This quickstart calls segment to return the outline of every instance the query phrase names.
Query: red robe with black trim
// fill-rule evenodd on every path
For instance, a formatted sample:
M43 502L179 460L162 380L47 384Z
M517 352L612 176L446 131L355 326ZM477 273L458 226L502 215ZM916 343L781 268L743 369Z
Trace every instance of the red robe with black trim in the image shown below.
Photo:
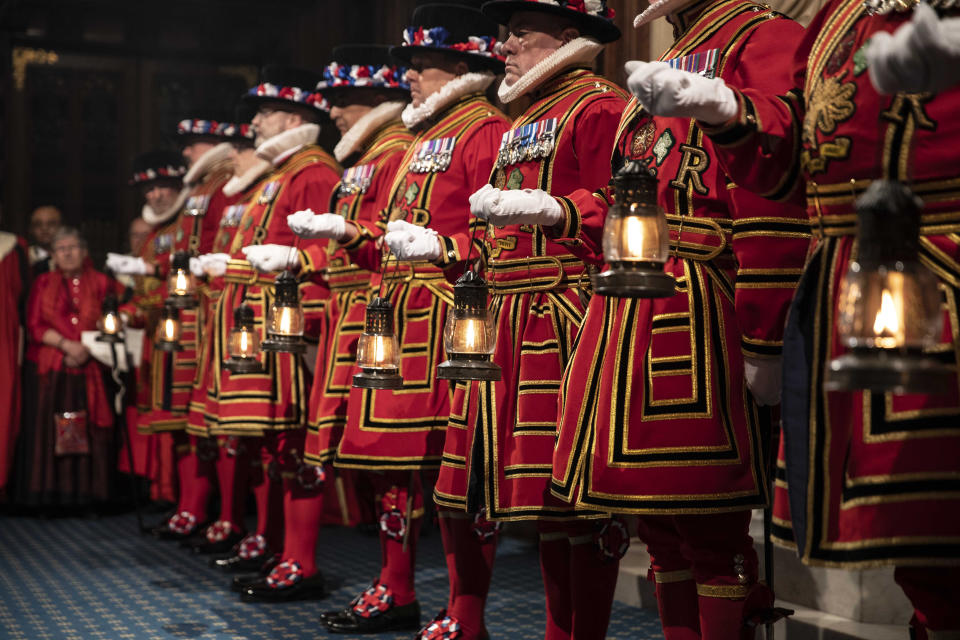
M880 31L892 32L911 19L911 12L868 15L859 0L833 0L817 14L796 54L791 90L779 96L752 86L737 92L741 110L739 120L726 126L705 128L718 148L718 158L739 183L769 198L805 200L812 230L818 239L791 310L790 322L797 325L797 351L785 350L784 429L786 464L778 468L773 531L782 543L797 546L804 562L828 566L933 565L960 564L960 382L952 375L950 392L942 395L826 392L822 388L828 361L847 352L836 332L836 316L841 280L853 251L856 220L854 201L876 178L904 180L924 202L921 221L920 260L939 277L945 320L945 331L928 355L956 365L960 331L960 179L956 176L960 160L960 88L936 94L879 95L871 84L864 51L871 36ZM957 9L945 13L956 18Z
M224 335L218 324L219 315L214 311L225 287L224 276L208 277L200 288L202 295L207 302L209 311L206 316L198 358L197 370L192 389L186 430L193 436L209 437L209 422L216 422L216 417L206 415L208 390L216 384L218 379L216 372L229 357L228 343L221 339ZM208 253L228 253L245 211L268 174L266 173L253 181L248 188L230 197L219 218L219 226Z
M4 494L12 464L16 438L20 428L21 390L21 357L23 346L23 318L21 314L23 299L29 283L29 267L26 256L27 246L23 240L10 233L0 232L0 308L5 310L0 319L0 379L7 382L0 386L0 497Z
M187 416L194 380L197 373L199 329L203 327L205 314L209 312L209 303L203 300L202 291L197 292L198 307L179 310L181 331L179 340L182 350L171 352L155 352L151 361L151 411L140 420L154 432L185 430L187 425ZM177 214L171 256L181 252L196 256L210 251L218 228L221 212L231 201L221 190L233 172L228 163L219 163L203 176L203 180L191 189L182 210ZM170 259L156 262L158 275L166 282L171 266ZM169 384L169 406L165 406L166 388Z
M765 201L735 184L716 162L714 146L692 119L651 116L633 99L623 114L613 159L615 173L627 160L642 162L657 174L659 203L667 213L672 251L664 270L676 280L676 294L665 298L631 299L593 295L561 394L560 434L553 462L553 494L581 505L621 513L656 514L716 513L762 507L767 501L766 451L772 428L769 412L756 406L744 380L744 357L773 358L779 357L785 314L809 247L808 227L802 208ZM712 77L777 91L789 86L790 44L803 38L800 25L748 0L726 0L695 5L678 15L677 39L661 58ZM613 202L606 192L573 194L574 217L598 220ZM595 223L588 245L596 262L604 260Z
M428 262L397 262L392 257L373 281L372 295L382 294L393 304L400 351L400 373L404 379L402 390L370 390L351 387L347 408L348 418L335 462L338 466L367 469L418 469L439 467L450 406L450 390L447 381L436 379L436 366L444 360L442 337L448 304L453 300L452 288L441 268ZM477 92L464 95L419 128L395 175L385 209L375 227L363 226L357 239L345 246L359 265L380 270L380 249L372 237L391 220L403 219L412 224L428 227L445 237L466 231L471 220L468 197L487 181L502 134L508 127L508 119ZM452 146L449 165L418 172L410 166L422 149L440 145L445 138ZM456 260L458 256L450 255L442 259Z
M496 313L498 328L497 344L492 359L502 370L501 381L456 385L440 476L434 493L437 504L472 512L483 506L488 518L507 520L572 517L572 508L549 494L552 455L556 437L557 399L561 379L583 317L582 294L590 288L584 263L569 250L580 241L581 228L573 217L574 224L556 232L528 226L485 227L489 259L487 278L492 284L491 310ZM559 196L580 188L599 189L611 179L608 159L626 97L620 88L590 71L572 68L548 80L534 93L532 105L513 123L512 130L553 131L552 146L538 157L527 154L514 160L499 162L489 181L501 189L542 189ZM467 497L469 476L477 481L478 495Z
M231 257L224 280L224 288L215 308L217 334L211 338L218 342L214 352L217 363L226 352L235 309L245 302L253 308L256 326L261 333L261 340L266 338L264 325L274 296L274 282L278 273L258 273L246 260L241 250L243 246L264 244L297 245L297 239L287 225L287 216L302 209L323 207L340 175L340 167L330 155L318 146L308 144L282 160L260 184L243 214L229 250ZM260 435L267 431L297 429L305 426L308 394L311 378L299 354L264 352L258 356L264 371L257 373L234 374L217 366L210 366L211 383L207 390L204 416L211 435ZM308 321L308 333L313 333L311 325L321 319L328 291L314 283L305 282L300 284L300 299Z
M356 367L356 352L358 340L362 333L373 273L353 263L349 252L333 240L327 243L313 243L303 251L308 260L307 270L316 272L330 290L331 298L326 308L326 335L320 336L313 385L310 392L305 458L309 463L321 465L333 461L347 421L347 404ZM393 181L402 160L414 137L399 120L392 120L371 133L363 151L333 190L330 210L351 221L375 224L386 205ZM364 182L353 181L358 174L362 174Z

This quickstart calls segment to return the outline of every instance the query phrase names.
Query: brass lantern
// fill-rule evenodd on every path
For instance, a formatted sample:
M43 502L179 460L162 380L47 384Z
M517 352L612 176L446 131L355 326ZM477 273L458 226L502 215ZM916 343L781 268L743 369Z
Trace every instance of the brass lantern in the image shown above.
M197 306L196 289L195 279L190 270L190 254L186 252L177 252L173 257L170 273L168 277L168 296L165 302L181 309L193 308Z
M118 310L118 302L116 296L112 294L108 294L104 299L102 305L102 313L98 324L100 331L96 338L96 341L118 343L123 342L122 329L122 325Z
M936 276L919 263L920 210L923 204L904 184L895 181L880 180L873 182L856 204L858 225L854 255L842 280L836 320L840 342L849 352L830 361L825 388L832 391L859 390L930 393L946 391L954 369L922 353L925 347L933 346L943 332L943 319L940 307L941 296Z
M487 305L487 286L483 278L471 270L465 273L454 286L454 305L448 309L444 330L444 347L449 359L437 367L437 379L496 381L501 379L501 367L489 361L496 345L497 325Z
M306 350L306 344L303 338L305 321L304 314L299 298L299 286L295 276L289 270L285 270L275 279L275 296L268 313L266 329L267 337L260 346L264 351L268 351L303 354Z
M669 230L664 211L657 203L657 179L642 162L626 162L613 179L615 205L608 211L603 230L602 240L604 259L610 269L593 276L594 289L599 295L632 298L670 297L675 293L675 280L662 269L669 256L670 244Z
M376 297L366 306L364 331L358 342L357 353L357 364L362 370L353 376L353 386L370 389L396 389L402 387L402 378L399 373L400 363L399 345L394 330L393 306L386 298Z
M181 326L179 315L179 309L168 300L163 307L157 329L156 339L154 345L156 349L170 352L183 350L183 346L180 344Z
M233 324L228 341L229 357L223 364L223 368L232 373L239 374L261 372L262 368L257 358L260 352L260 338L255 326L253 309L248 305L244 303L233 311Z

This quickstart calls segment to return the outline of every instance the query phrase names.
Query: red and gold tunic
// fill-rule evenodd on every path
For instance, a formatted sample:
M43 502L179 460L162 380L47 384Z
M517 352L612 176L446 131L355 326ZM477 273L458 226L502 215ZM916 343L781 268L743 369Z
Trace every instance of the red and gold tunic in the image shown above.
M181 328L180 343L182 350L154 355L150 363L151 411L140 420L154 432L186 429L190 398L197 367L197 346L199 329L203 326L206 306L200 294L197 308L179 310ZM229 200L222 192L222 188L233 172L230 168L221 164L207 172L199 183L190 190L183 208L178 214L175 226L171 255L185 251L193 256L210 251L219 222L219 216ZM156 262L158 276L165 282L170 272L170 259Z
M772 428L769 411L759 409L746 387L743 357L774 358L779 357L785 314L809 247L809 229L801 207L767 202L734 184L716 161L713 144L690 118L651 117L634 99L623 114L613 158L615 171L627 160L639 161L657 173L659 203L666 212L671 234L671 253L664 270L676 280L676 293L672 297L644 299L593 296L563 386L559 440L554 460L552 493L584 506L624 513L655 514L715 513L763 506L767 500L766 452ZM801 40L803 27L747 0L728 0L696 4L677 15L677 39L661 58L680 68L692 68L706 76L777 91L789 86L790 43ZM574 218L593 219L607 208L606 197L581 192L575 196ZM596 260L602 261L598 234L590 237Z
M777 98L762 90L746 89L738 93L742 114L736 123L707 130L719 149L719 158L740 184L768 197L801 201L804 196L817 246L805 270L791 310L785 339L783 413L786 468L779 469L775 502L775 534L786 544L796 543L804 562L849 567L889 564L938 565L960 563L960 472L956 461L960 458L960 389L954 377L951 392L942 395L823 392L824 374L828 361L846 352L834 330L840 283L854 248L856 218L853 202L875 178L904 180L925 203L921 221L920 260L939 277L946 322L944 335L930 355L955 364L960 312L960 179L956 178L960 155L960 122L956 117L960 88L933 94L878 95L870 82L864 51L871 36L880 31L892 32L910 19L911 12L869 16L860 0L833 0L819 12L796 54L792 90Z
M208 421L205 417L208 390L215 385L217 379L213 369L220 369L223 361L227 359L227 343L220 339L225 336L216 323L219 316L215 313L216 305L224 289L225 284L223 276L213 277L208 276L205 283L200 287L203 298L208 302L208 312L205 318L203 335L205 339L201 340L196 374L191 393L187 430L190 434L202 437L209 436ZM243 216L243 214L267 176L265 172L246 189L228 198L228 202L220 217L219 226L209 253L228 253Z
M312 244L303 251L308 261L307 270L318 271L332 294L326 309L327 336L320 336L313 384L310 393L305 459L309 462L320 465L333 460L347 420L347 403L356 367L356 347L364 325L365 311L373 273L353 263L348 251L335 242ZM414 137L399 120L393 120L371 133L365 149L353 165L343 173L341 180L334 188L330 210L349 220L374 224L385 207L393 181L402 160Z
M442 336L447 304L452 302L452 288L441 268L426 262L397 262L392 258L372 283L387 297L393 305L401 355L400 372L404 380L402 390L368 390L351 387L348 404L348 419L335 461L338 466L368 469L406 469L439 467L450 404L448 382L436 379L436 366L444 360ZM376 226L384 228L388 220L400 219L436 230L443 237L466 231L470 218L468 197L488 179L502 134L508 127L508 120L478 92L463 96L429 122L423 124L403 158L391 186L386 208ZM379 251L372 239L372 232L366 226L355 241L345 246L359 263L378 268ZM419 162L434 149L436 162ZM441 153L450 153L446 161L440 160Z
M153 346L157 322L166 294L166 282L158 277L152 276L135 276L133 296L119 310L129 318L131 326L144 329L145 333L141 354L141 365L135 370L136 382L136 409L141 414L145 414L151 410L152 388L150 377ZM160 262L169 262L177 219L173 219L165 223L153 228L138 255L147 263L156 265ZM138 429L146 433L150 432L149 423L138 419Z
M491 309L497 313L498 335L493 361L503 369L501 381L457 385L435 498L438 504L459 509L485 507L488 518L501 519L568 518L572 515L570 507L549 494L552 456L556 437L557 401L561 378L583 317L581 294L590 288L584 263L570 252L569 246L580 242L580 226L567 226L558 235L537 227L515 225L502 228L486 227L489 256L488 279L492 281ZM579 188L600 189L610 180L609 157L626 97L620 88L589 71L574 68L546 81L535 93L533 104L516 120L504 140L527 140L528 144L510 155L510 143L501 148L500 160L489 182L502 189L541 189L556 195L570 193ZM468 475L479 479L480 494L467 500Z
M254 191L250 204L244 211L228 252L231 256L224 279L225 285L216 306L214 362L219 363L223 358L233 324L233 311L244 302L253 308L256 325L265 339L264 323L274 296L275 273L258 273L245 259L241 249L249 245L272 244L295 246L296 239L287 224L286 217L296 211L313 207L320 208L329 201L330 194L340 174L340 169L335 160L320 147L309 145L298 150L278 164ZM265 351L258 356L264 370L259 373L234 374L211 365L204 418L211 435L260 435L266 431L302 428L306 422L307 394L311 380L300 355ZM315 284L307 282L300 285L300 297L306 316L315 318L322 313L326 292Z

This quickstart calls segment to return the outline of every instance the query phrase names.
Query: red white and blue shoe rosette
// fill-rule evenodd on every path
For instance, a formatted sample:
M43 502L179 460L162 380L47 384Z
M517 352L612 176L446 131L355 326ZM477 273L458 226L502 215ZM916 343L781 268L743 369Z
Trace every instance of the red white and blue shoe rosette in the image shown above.
M265 583L272 589L282 589L292 587L303 579L303 569L298 561L290 559L282 562L273 568L266 578Z
M206 539L211 543L220 542L229 537L234 531L234 527L232 522L219 520L208 526L205 532Z
M267 549L267 543L265 537L260 534L248 534L238 543L237 554L240 558L245 559L259 558L265 554Z
M416 640L455 640L462 637L461 626L458 620L450 616L446 615L446 610L441 610L431 623L419 631Z
M167 525L170 530L178 534L183 535L189 534L196 528L198 521L197 516L187 511L181 511L174 515L168 520Z
M367 589L361 596L360 600L352 607L353 614L363 618L370 618L378 616L390 609L393 605L394 599L391 590L386 585L380 584L376 584Z

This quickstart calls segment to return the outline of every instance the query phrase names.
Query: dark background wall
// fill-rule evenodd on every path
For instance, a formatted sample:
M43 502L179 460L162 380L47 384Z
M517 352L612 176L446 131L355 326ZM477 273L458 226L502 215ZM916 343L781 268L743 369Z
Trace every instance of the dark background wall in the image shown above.
M82 228L95 258L124 247L126 226L139 212L140 198L126 183L132 158L142 150L175 144L169 137L179 119L196 114L229 113L238 96L255 83L258 67L265 63L283 63L319 69L334 45L351 42L397 43L417 0L166 0L159 2L120 0L0 0L0 59L8 71L0 88L0 130L4 134L0 161L0 228L26 236L29 213L39 205L52 204L62 208L67 223ZM621 62L647 50L647 31L635 32L629 24L644 0L612 0L625 39L610 46L596 66L606 75L622 84ZM336 143L329 130L325 142Z

